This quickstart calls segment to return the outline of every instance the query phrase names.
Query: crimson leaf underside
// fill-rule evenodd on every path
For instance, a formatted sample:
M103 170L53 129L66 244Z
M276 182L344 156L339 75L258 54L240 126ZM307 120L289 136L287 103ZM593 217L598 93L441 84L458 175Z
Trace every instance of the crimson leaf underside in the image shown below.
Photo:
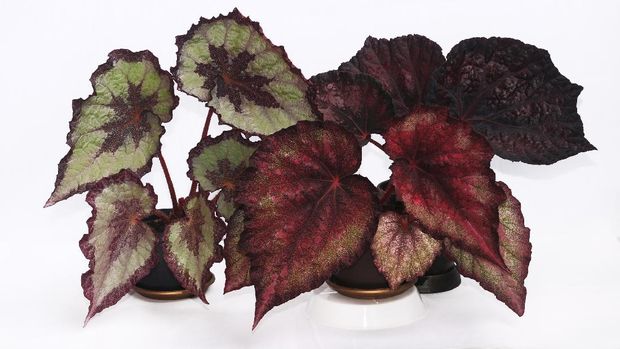
M407 212L421 223L425 230L439 239L448 238L472 252L485 257L500 266L504 266L499 251L497 234L498 216L498 207L505 197L504 193L495 183L495 174L490 168L490 161L493 156L493 151L484 138L478 135L465 123L447 123L447 108L418 108L399 123L390 128L386 134L385 150L393 160L391 182L394 186L397 194L402 198Z
M361 161L361 149L355 137L334 123L302 122L264 139L251 159L251 167L247 170L238 190L236 199L244 208L246 216L245 227L240 240L241 249L251 260L250 276L256 292L257 299L254 326L272 308L319 286L336 271L353 263L362 253L376 227L375 213L377 208L375 188L366 178L354 174L359 168Z
M583 87L572 83L560 73L553 63L547 51L514 39L493 37L467 39L456 45L448 54L446 63L435 73L433 88L429 98L432 102L450 107L450 116L455 119L470 122L475 130L490 142L496 154L506 159L534 164L550 164L582 152L597 149L584 138L583 125L575 105Z

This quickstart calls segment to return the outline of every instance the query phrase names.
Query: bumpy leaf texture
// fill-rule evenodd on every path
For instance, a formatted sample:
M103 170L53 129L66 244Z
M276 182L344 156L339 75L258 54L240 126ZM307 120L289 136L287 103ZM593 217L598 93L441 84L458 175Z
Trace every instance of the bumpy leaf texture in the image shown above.
M130 170L141 176L150 170L153 156L158 152L161 146L160 139L164 131L162 124L171 120L173 109L178 105L178 98L174 95L172 78L169 73L160 69L157 58L149 51L133 52L123 49L111 51L107 62L97 68L90 79L95 92L85 100L79 99L73 100L73 118L70 124L70 131L67 137L67 143L71 148L68 153L59 163L55 189L45 206L49 206L74 194L89 190L101 179L116 174L125 169Z
M232 216L227 227L226 237L224 243L224 256L226 263L226 267L225 271L226 279L224 293L230 292L252 284L250 277L250 259L239 249L239 243L241 235L244 229L244 222L245 216L242 210L237 210Z
M209 269L215 261L220 260L222 252L219 243L223 236L225 231L224 223L215 216L204 193L193 194L185 201L184 210L185 215L169 224L166 228L162 242L165 260L176 278L184 288L200 298L203 302L208 303L205 296L205 292L211 276Z
M423 36L417 35L407 35L388 40L369 37L365 41L364 45L350 61L342 64L339 70L356 74L364 73L371 76L382 84L385 90L390 94L393 99L396 115L400 117L408 115L413 108L424 103L430 84L430 79L433 72L446 61L442 54L441 47L431 40Z
M147 275L156 263L155 247L157 239L156 235L143 220L154 212L157 198L151 185L143 186L135 175L126 170L119 174L100 181L88 194L86 200L92 208L92 215L87 222L89 232L80 240L80 247L86 258L90 259L88 271L82 275L82 285L85 297L91 302L85 322L104 309L116 303L141 279Z
M498 229L500 248L500 253L508 270L501 269L487 260L462 249L446 240L446 254L456 262L459 272L465 276L473 278L480 283L482 287L491 292L511 309L520 316L523 315L525 309L526 289L524 285L524 281L528 273L528 268L531 257L531 245L529 241L530 229L525 226L520 203L512 194L510 190L505 184L500 182L500 185L505 192L508 198L499 206L500 222Z
M582 87L572 83L558 71L552 62L547 51L514 39L494 38L474 38L463 41L455 46L448 55L446 64L437 71L434 77L436 81L430 99L438 104L449 106L452 118L470 122L475 130L489 141L498 155L507 159L534 164L550 164L584 151L596 149L584 137L583 126L576 105Z
M503 267L503 262L499 254L497 233L498 217L498 207L506 198L502 190L495 182L495 174L490 168L490 161L493 156L493 151L486 141L472 130L468 124L462 122L449 124L447 120L447 108L417 108L411 115L388 130L386 137L385 151L393 160L391 181L398 195L402 198L407 212L420 222L426 231L438 238L449 238L473 253L479 254Z
M324 120L336 122L355 135L361 145L365 145L369 140L371 134L376 133L383 134L395 119L394 110L390 95L386 93L377 81L366 75L353 75L349 73L331 71L311 77L311 82L316 92L315 102L318 110L322 115Z
M250 133L267 135L292 125L301 120L314 120L315 116L309 102L311 95L308 84L301 72L291 63L282 47L273 45L265 36L259 25L243 15L235 8L229 15L209 19L201 18L198 24L192 26L187 34L177 37L177 66L172 70L180 89L215 108L222 121Z
M199 183L201 188L206 191L211 192L221 189L217 203L218 213L228 220L235 210L232 194L236 188L240 176L249 164L249 159L256 149L257 145L243 138L239 131L227 131L215 138L209 137L201 141L190 153L188 161L189 169L188 176Z
M377 230L372 241L371 248L375 265L388 281L390 288L396 288L404 282L413 281L425 273L442 249L442 243L426 234L417 223L413 221L409 215L390 211L380 214Z
M241 248L251 260L251 278L257 297L254 327L268 310L303 293L318 287L336 271L353 263L362 253L376 227L376 217L377 203L374 186L365 178L354 174L361 164L361 149L355 137L334 123L301 122L263 140L261 145L251 158L251 166L247 171L236 195L237 202L243 205L246 216L245 229L241 238Z

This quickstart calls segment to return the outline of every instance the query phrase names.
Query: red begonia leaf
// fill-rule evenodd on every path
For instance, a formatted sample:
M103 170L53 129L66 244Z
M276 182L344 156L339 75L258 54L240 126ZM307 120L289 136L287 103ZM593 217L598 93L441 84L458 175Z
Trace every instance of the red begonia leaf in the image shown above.
M423 36L417 35L407 35L388 40L369 37L365 41L364 45L350 61L342 64L339 70L357 74L361 73L369 75L381 83L384 88L392 97L396 113L399 117L407 115L414 107L424 104L424 100L430 85L430 79L433 72L446 61L442 54L441 47L431 40Z
M354 174L361 164L361 148L354 136L336 124L329 122L301 122L264 139L250 160L251 167L247 170L237 192L236 200L244 209L246 215L245 228L240 240L241 248L251 260L251 278L257 298L254 327L268 310L303 293L318 287L336 271L353 263L362 253L376 227L377 200L374 187L368 179Z
M430 99L439 104L449 106L453 118L470 122L476 131L486 137L498 155L507 159L534 164L550 164L582 152L597 149L584 138L583 124L577 111L577 99L583 87L572 83L558 71L552 62L548 52L513 38L470 38L456 45L447 56L447 63L436 71L434 87Z
M87 222L89 231L80 241L80 247L86 258L90 259L88 271L82 275L82 285L85 297L91 302L85 322L104 309L114 304L124 296L137 282L148 274L157 261L155 249L157 236L143 219L153 214L157 200L151 185L143 186L138 177L126 170L117 175L100 181L88 194L86 200L92 208L92 215Z
M502 190L495 182L495 174L490 168L490 161L493 156L493 151L483 137L477 134L465 123L447 123L447 108L418 108L406 118L389 129L386 135L385 150L393 160L391 181L405 205L406 211L421 223L427 232L438 238L448 238L472 252L485 257L501 266L503 262L499 254L497 233L498 217L498 206L506 198Z
M386 93L380 84L372 78L366 75L353 75L349 73L331 71L311 77L311 81L316 91L315 101L318 109L322 114L324 120L336 122L354 134L362 146L367 143L372 133L384 133L394 120L394 110L390 95Z
M242 210L236 210L229 220L224 245L224 256L226 263L225 273L226 277L224 293L230 292L252 284L250 277L250 259L239 249L239 241L244 228L244 222L245 216Z
M214 262L221 260L222 252L219 243L223 236L225 231L224 223L216 217L204 193L194 193L184 201L184 216L171 222L165 229L162 246L165 260L176 278L184 288L200 298L203 302L208 303L205 296L205 292L211 277L210 269Z
M422 229L409 215L390 211L380 214L377 229L372 242L371 247L375 265L387 280L391 288L396 288L406 281L413 281L418 277L424 274L442 249L442 243L426 234Z
M500 253L509 271L498 267L494 264L455 245L446 240L446 254L456 262L459 272L465 276L473 278L480 283L482 287L491 292L511 309L520 316L523 315L525 307L526 289L524 285L524 281L528 273L528 268L531 257L530 229L525 227L520 202L512 194L510 190L505 184L500 182L499 184L506 193L507 199L499 206L500 223L498 227Z

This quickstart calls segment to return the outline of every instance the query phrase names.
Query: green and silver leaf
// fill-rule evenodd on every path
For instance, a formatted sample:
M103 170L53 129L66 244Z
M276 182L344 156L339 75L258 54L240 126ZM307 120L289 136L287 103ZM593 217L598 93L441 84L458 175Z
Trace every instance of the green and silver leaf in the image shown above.
M60 161L54 190L45 206L50 206L75 194L90 190L99 180L116 174L123 170L129 170L140 176L150 171L153 156L157 154L161 146L160 139L165 131L162 124L171 120L173 109L178 105L178 100L173 91L173 80L169 73L161 69L157 59L150 51L133 52L122 49L112 51L107 62L99 67L92 75L91 80L94 92L86 99L77 99L73 101L73 115L67 140L70 149L67 155Z
M87 195L87 201L92 208L92 216L87 222L89 232L80 240L80 247L86 258L90 260L88 271L82 275L82 285L85 297L90 301L86 322L96 314L120 300L138 281L147 275L157 262L155 249L157 238L154 232L143 219L153 214L157 200L152 187L148 185L144 186L135 175L125 170L119 174L99 182Z
M212 192L221 189L216 203L218 213L228 220L235 210L232 194L242 173L249 166L249 159L256 149L258 145L243 138L239 131L227 131L215 138L209 137L201 141L190 153L188 161L189 167L188 176L199 183L202 190Z
M200 193L191 195L187 200L184 207L185 216L169 224L164 232L163 243L164 258L173 273L182 286L207 303L205 292L211 277L210 268L214 262L221 260L222 254L221 248L218 244L224 235L225 229L224 224L220 219L216 218L204 194Z
M201 18L198 24L192 26L186 35L177 36L177 65L172 70L180 90L199 99L215 109L223 122L253 134L268 135L293 125L302 120L312 120L316 119L311 103L311 90L301 71L292 64L283 48L275 45L265 37L259 24L242 15L238 10L234 9L230 14L209 19Z

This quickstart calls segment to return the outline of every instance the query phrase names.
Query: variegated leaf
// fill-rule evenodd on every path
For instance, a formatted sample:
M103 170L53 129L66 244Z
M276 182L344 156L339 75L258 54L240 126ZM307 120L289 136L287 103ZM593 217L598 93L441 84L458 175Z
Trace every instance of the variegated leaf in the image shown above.
M250 157L256 149L257 145L243 138L239 131L227 131L215 138L207 138L200 142L195 148L191 150L188 161L189 167L188 177L199 182L201 188L206 191L212 192L216 190L221 189L217 204L218 213L227 219L231 216L235 209L232 197L232 193L235 189L240 175L248 166Z
M209 269L215 261L221 260L221 249L218 245L224 234L225 228L223 222L215 216L204 194L200 193L191 195L185 203L184 211L185 216L169 224L164 233L163 244L164 258L173 273L182 286L207 303L205 292L211 275Z
M160 150L160 139L164 131L162 124L171 120L173 110L179 102L173 91L173 82L170 74L160 68L157 58L149 51L133 52L123 49L110 52L108 61L102 65L92 74L91 81L94 91L87 99L77 99L73 101L73 118L70 124L70 131L67 137L67 143L71 148L68 153L59 163L55 189L45 206L49 206L74 194L86 191L92 188L97 181L127 169L141 176L150 170L153 156Z
M224 293L230 292L252 284L250 276L250 259L240 250L239 243L241 234L244 229L244 214L242 210L237 210L232 216L228 224L226 236L224 243L224 256L226 263L226 267L225 271L226 279Z
M301 120L314 120L315 116L311 107L309 86L299 69L292 64L281 46L276 46L264 36L259 24L242 15L239 10L235 9L227 15L209 19L201 18L198 24L192 26L187 34L177 37L177 65L172 69L181 90L205 102L216 110L222 121L250 133L267 135L292 125Z
M87 222L89 232L80 240L80 247L84 254L90 261L88 271L82 275L82 285L85 297L90 300L90 307L86 318L86 322L97 313L114 304L131 289L133 285L149 273L156 261L155 247L157 240L155 233L143 220L154 212L157 198L151 185L143 186L135 175L126 170L119 174L99 182L87 195L87 201L92 208L92 216Z
M396 288L404 282L414 280L425 273L441 250L442 246L440 241L436 240L422 231L420 226L413 221L409 215L393 212L384 212L379 219L377 230L373 239L371 247L375 265L387 280L391 288Z
M507 195L507 199L499 206L499 224L498 229L500 252L508 271L503 269L483 258L472 254L446 240L446 254L457 263L457 267L460 273L479 282L482 287L491 292L511 309L520 316L524 313L525 307L526 289L524 285L524 281L528 273L528 268L531 257L530 229L525 226L520 203L512 194L509 188L504 183L498 182L499 185Z

